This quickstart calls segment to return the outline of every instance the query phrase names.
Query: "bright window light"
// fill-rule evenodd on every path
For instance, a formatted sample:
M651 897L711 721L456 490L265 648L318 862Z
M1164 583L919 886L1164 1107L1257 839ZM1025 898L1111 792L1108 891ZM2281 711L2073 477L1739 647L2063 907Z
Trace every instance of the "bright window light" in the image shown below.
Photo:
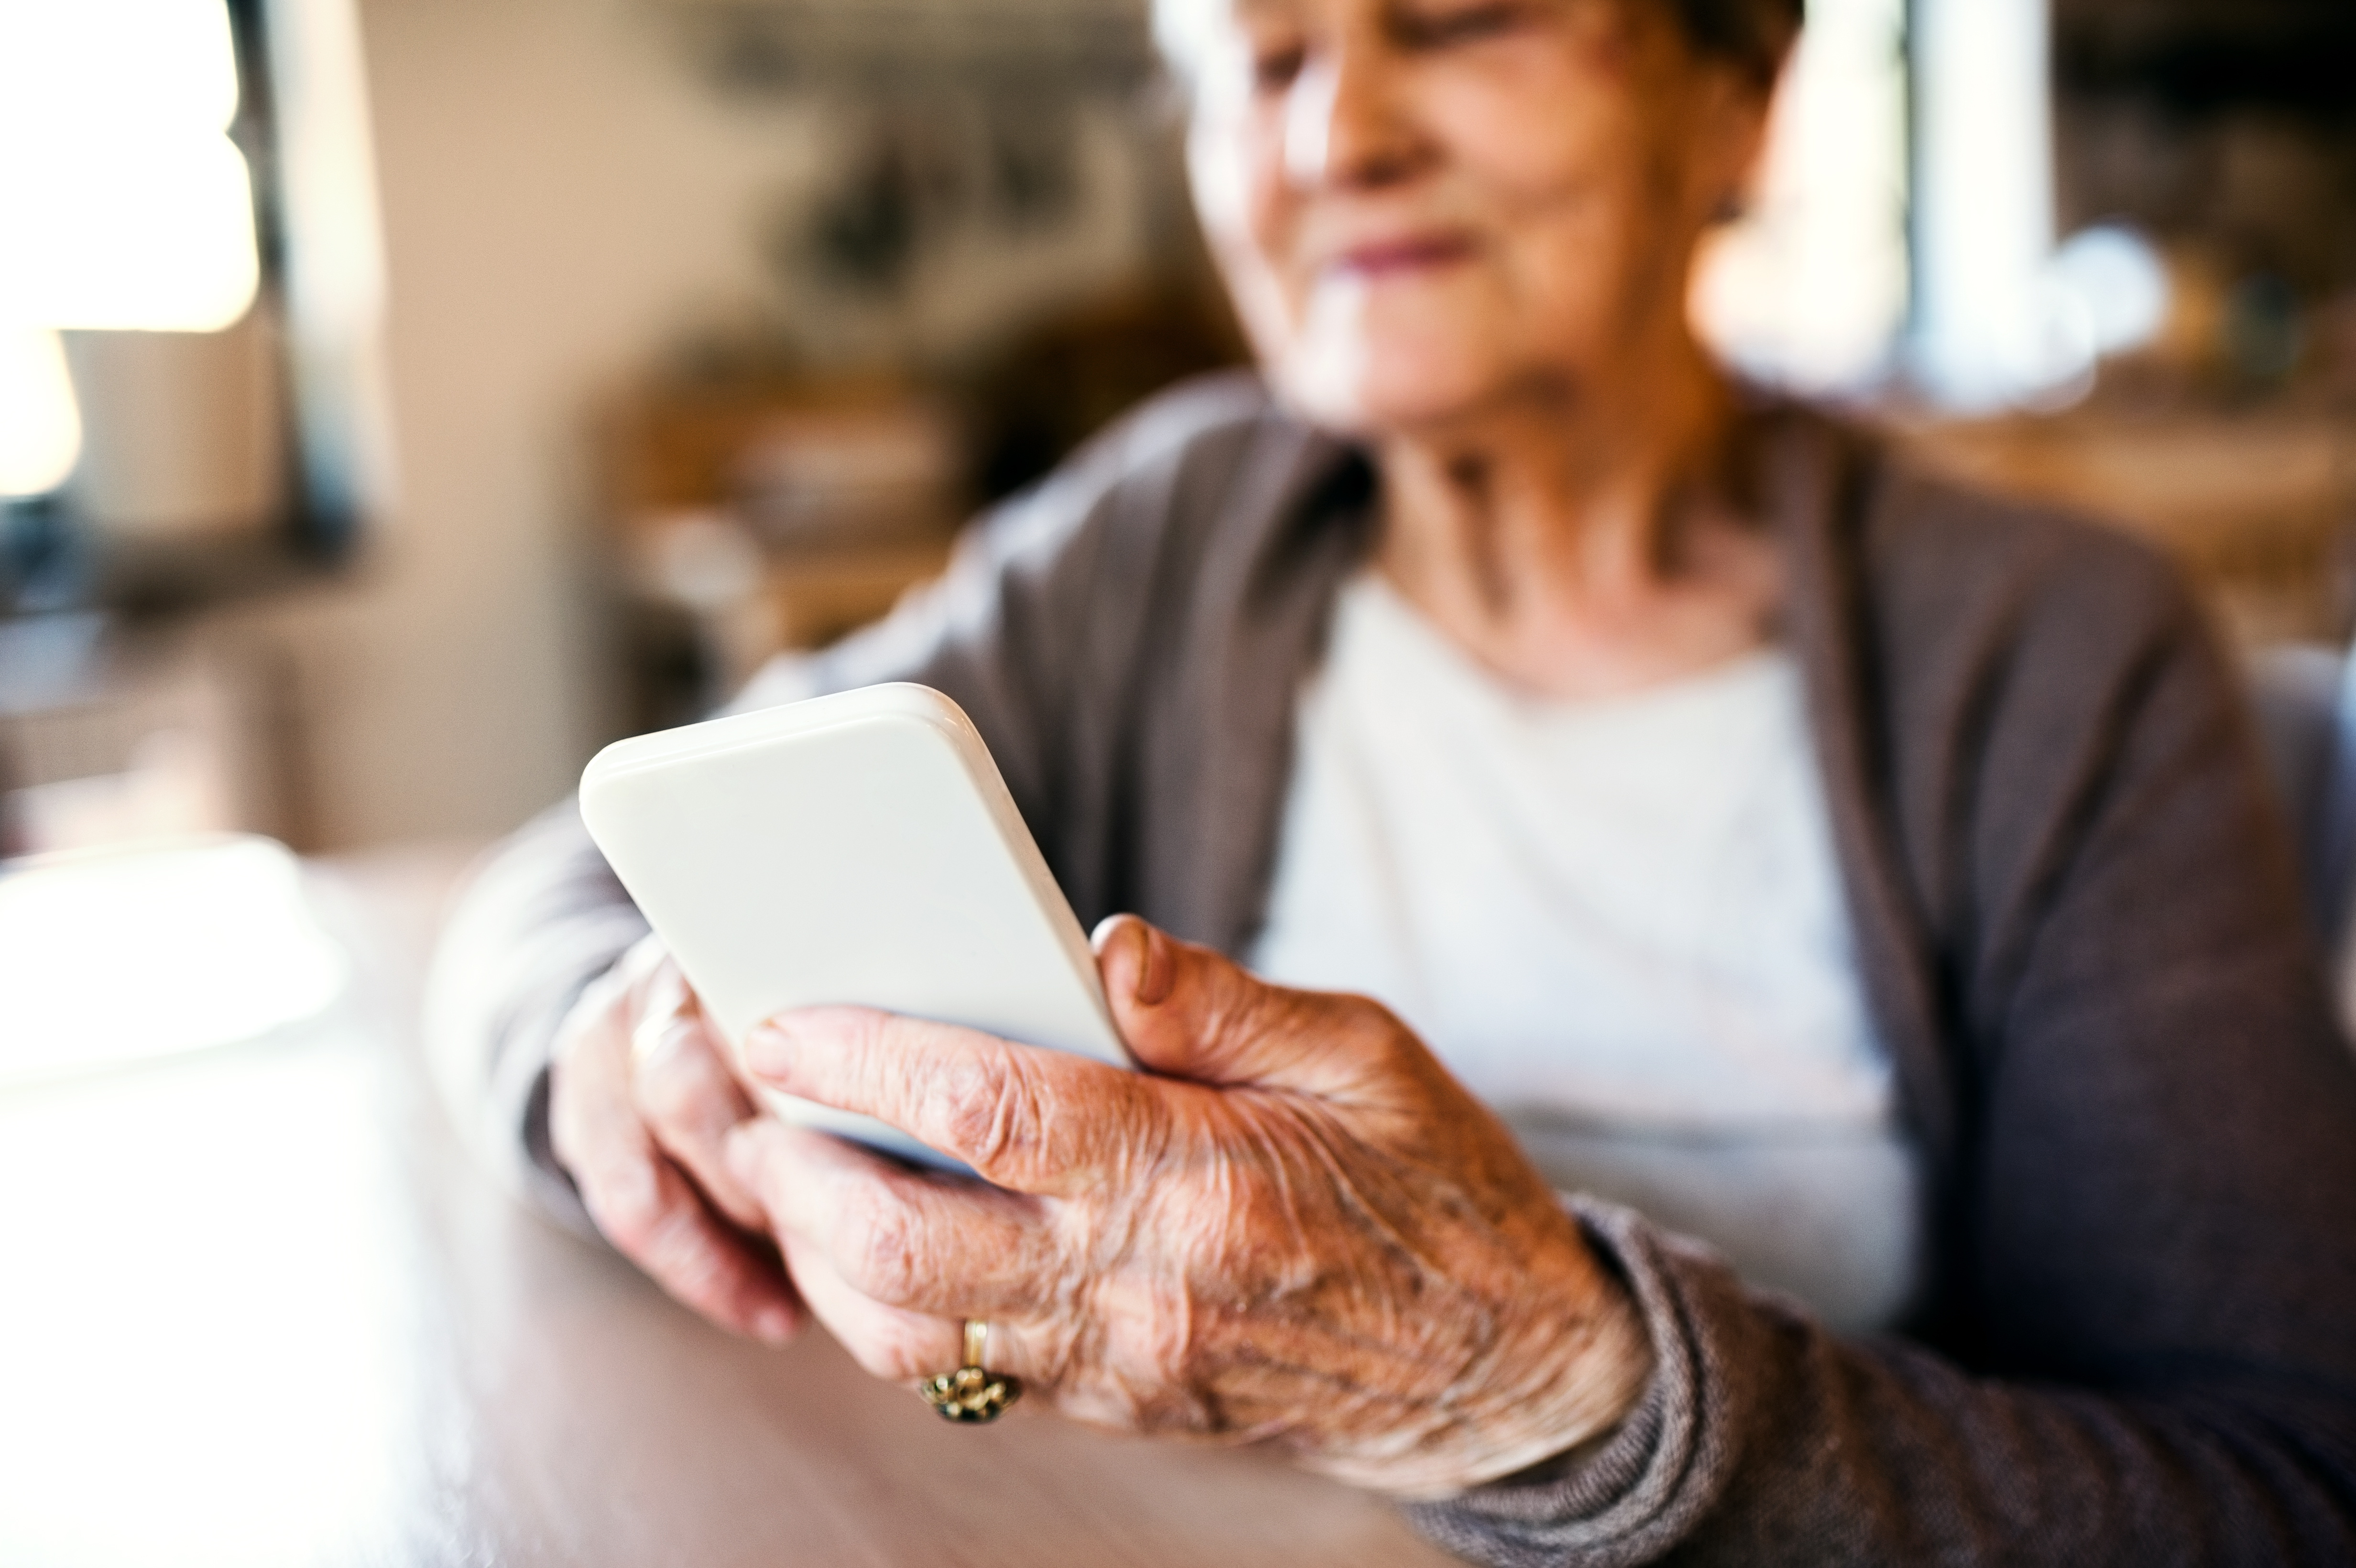
M0 0L0 322L52 328L211 331L234 324L251 306L258 282L251 178L242 155L225 133L237 110L239 87L228 15L220 0Z
M1763 169L1746 216L1711 239L1697 268L1691 304L1699 333L1732 365L1756 379L1805 393L1838 393L1867 386L1889 368L1909 307L1904 0L1811 0L1804 28L1777 99Z
M2101 224L2079 231L2058 248L2047 271L2051 284L2069 296L2083 314L2093 352L2103 355L2134 351L2154 342L2165 325L2172 294L2164 260L2152 241L2139 230L2123 224Z
M294 856L273 841L241 835L170 844L41 857L0 867L0 1086L251 1040L316 1017L339 996L346 979L347 960L310 916Z
M1983 412L2040 400L2048 390L2083 376L2092 357L2085 320L2047 275L2055 242L2048 0L1920 0L1915 11L1918 76L1918 223L1920 297L1913 347L1918 378L1933 400L1960 412Z
M60 342L56 333L39 328L9 325L0 321L0 497L42 495L64 484L79 458L82 430Z

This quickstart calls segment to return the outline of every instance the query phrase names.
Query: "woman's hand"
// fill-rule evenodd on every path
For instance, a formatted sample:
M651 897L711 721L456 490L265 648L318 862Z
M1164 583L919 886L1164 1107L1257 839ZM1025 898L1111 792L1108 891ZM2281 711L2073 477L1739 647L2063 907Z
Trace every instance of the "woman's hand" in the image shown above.
M586 991L561 1026L552 1053L550 1116L552 1144L602 1234L678 1299L724 1328L777 1344L792 1337L806 1315L766 1232L762 1207L737 1180L724 1150L727 1140L755 1122L759 1113L725 1064L724 1046L705 1022L699 1002L663 946L649 934Z
M825 1104L875 1115L968 1162L995 1186L912 1170L834 1139L765 1119L731 1139L735 1171L762 1202L809 1306L873 1373L905 1381L958 1365L961 1318L991 1322L989 1360L1072 1416L1120 1427L1271 1441L1327 1474L1403 1496L1439 1496L1513 1472L1606 1431L1633 1405L1651 1371L1650 1350L1633 1308L1508 1134L1390 1013L1369 1001L1264 986L1220 956L1122 917L1098 929L1099 966L1119 1029L1150 1074L861 1008L823 1008L780 1015L747 1040L746 1065L766 1083Z

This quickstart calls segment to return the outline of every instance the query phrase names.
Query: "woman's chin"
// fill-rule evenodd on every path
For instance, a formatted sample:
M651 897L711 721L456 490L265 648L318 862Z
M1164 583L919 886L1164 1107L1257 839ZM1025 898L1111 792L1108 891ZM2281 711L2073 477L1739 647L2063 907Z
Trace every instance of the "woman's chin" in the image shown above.
M1288 401L1313 423L1340 434L1366 438L1442 431L1478 418L1482 410L1495 404L1509 380L1496 367L1469 365L1440 356L1367 353L1349 357L1287 364L1278 378Z
M1473 417L1526 378L1534 356L1547 359L1549 340L1571 347L1554 311L1535 321L1530 301L1502 286L1491 270L1471 264L1408 270L1372 282L1350 276L1323 282L1308 292L1280 334L1256 334L1290 401L1318 424L1355 435L1406 433Z

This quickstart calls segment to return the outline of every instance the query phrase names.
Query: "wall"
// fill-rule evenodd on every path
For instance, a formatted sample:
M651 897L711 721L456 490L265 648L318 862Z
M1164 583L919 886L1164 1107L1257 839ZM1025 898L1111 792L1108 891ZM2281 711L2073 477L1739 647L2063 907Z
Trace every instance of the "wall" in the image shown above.
M388 269L387 362L395 486L391 507L353 583L264 616L294 651L313 839L325 846L501 830L563 792L599 726L580 428L588 399L699 306L749 288L750 250L735 232L746 192L793 172L799 140L790 113L749 125L706 104L626 11L569 0L370 0L361 8Z
M594 508L583 435L597 400L686 336L775 304L758 257L757 227L780 200L825 176L830 117L807 100L722 101L703 89L650 10L618 0L361 0L390 292L387 369L396 496L362 570L336 589L232 618L224 635L262 637L289 649L306 758L307 839L322 847L501 831L564 793L607 725ZM1029 281L1054 292L1116 262L1136 236L1123 229Z

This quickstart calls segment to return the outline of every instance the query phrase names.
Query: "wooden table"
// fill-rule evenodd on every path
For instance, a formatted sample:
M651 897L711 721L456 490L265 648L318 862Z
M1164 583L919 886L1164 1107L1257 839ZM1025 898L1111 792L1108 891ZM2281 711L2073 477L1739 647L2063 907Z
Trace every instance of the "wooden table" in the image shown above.
M673 1306L625 1264L518 1209L469 1166L424 1084L411 1035L422 956L459 857L423 851L320 868L317 897L332 926L349 933L361 971L336 1016L280 1040L0 1096L0 1563L51 1568L95 1564L1443 1564L1381 1503L1295 1472L1264 1456L1116 1439L1022 1409L988 1430L949 1427L905 1391L872 1382L819 1333L780 1353L730 1339Z

